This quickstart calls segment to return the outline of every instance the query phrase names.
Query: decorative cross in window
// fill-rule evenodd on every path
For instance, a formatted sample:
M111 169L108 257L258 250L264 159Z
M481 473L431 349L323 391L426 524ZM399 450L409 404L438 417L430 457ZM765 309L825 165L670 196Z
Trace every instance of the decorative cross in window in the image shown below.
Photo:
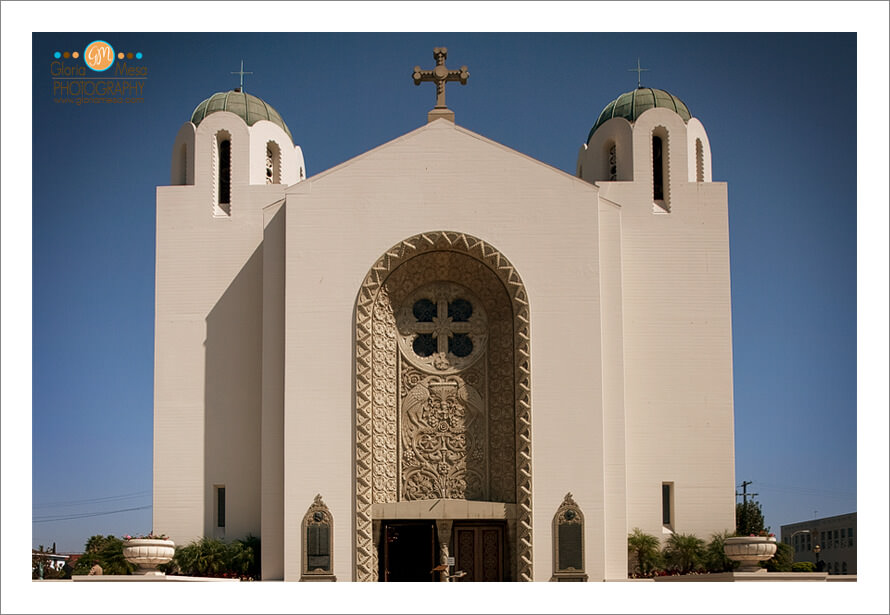
M430 299L420 299L413 305L413 313L417 321L411 325L411 332L417 334L413 347L417 354L425 357L437 352L443 354L450 352L459 357L468 356L472 351L473 345L468 335L473 330L473 326L469 321L473 311L472 304L467 300L458 298L450 302L441 298L434 304Z
M413 78L416 86L423 82L434 82L436 85L436 90L437 96L435 109L447 109L445 102L445 82L459 81L462 85L466 85L469 74L466 66L461 66L460 70L449 70L445 65L445 60L447 57L447 47L435 47L433 53L436 64L435 68L431 70L422 70L420 66L414 66Z

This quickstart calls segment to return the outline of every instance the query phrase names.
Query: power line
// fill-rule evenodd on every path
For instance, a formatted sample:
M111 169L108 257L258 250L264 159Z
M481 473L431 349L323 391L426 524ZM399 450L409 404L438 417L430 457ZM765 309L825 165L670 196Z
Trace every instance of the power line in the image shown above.
M93 498L55 502L33 505L34 509L53 507L63 507L97 503L118 500L134 498L151 494L151 490L143 490L143 491L126 494Z
M54 516L36 517L32 518L32 523L38 523L69 520L100 516L148 509L152 508L152 505L148 505L144 506L136 507L131 508L100 512L84 513L62 516Z
M776 485L765 483L760 483L762 487L769 490L793 492L808 495L821 496L840 499L854 499L856 496L852 493L833 490L829 490L814 488Z

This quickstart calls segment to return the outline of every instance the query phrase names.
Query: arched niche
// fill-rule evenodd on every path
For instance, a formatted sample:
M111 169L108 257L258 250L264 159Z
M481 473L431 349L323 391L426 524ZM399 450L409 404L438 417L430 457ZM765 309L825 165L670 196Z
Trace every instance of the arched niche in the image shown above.
M514 502L517 513L513 552L517 580L532 580L530 348L528 295L517 271L501 253L484 241L459 232L437 231L410 237L385 252L366 274L355 306L355 581L375 581L378 575L377 554L374 543L373 505L427 497L462 495L469 500ZM397 326L397 320L424 299L439 310L428 290L440 292L443 309L453 303L478 301L486 322L488 357L509 347L509 366L492 360L487 365L490 398L470 403L471 392L462 397L468 407L485 408L488 418L485 435L475 435L486 442L485 473L479 488L455 492L411 492L417 486L401 473L400 454L409 452L399 439L406 433L400 424L400 413L408 411L400 398L425 380L437 380L429 372L441 371L440 382L454 380L453 389L458 398L461 379L476 350L459 350L454 357L443 348L420 345L420 355L402 371L402 360L409 357L418 330ZM504 389L509 391L509 416L505 416L502 402ZM509 426L508 454L504 454L503 436ZM438 388L436 395L447 390L446 382ZM453 467L442 467L442 473L455 472ZM433 350L442 354L439 366ZM424 373L423 360L431 361Z

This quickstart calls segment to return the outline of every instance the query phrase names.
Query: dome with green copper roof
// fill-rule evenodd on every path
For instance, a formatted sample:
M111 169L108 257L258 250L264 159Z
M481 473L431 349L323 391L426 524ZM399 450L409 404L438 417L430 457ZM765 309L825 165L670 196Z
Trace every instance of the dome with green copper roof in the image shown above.
M204 118L213 113L221 111L227 111L235 114L242 118L249 127L261 120L271 121L281 127L293 142L293 136L280 115L273 107L257 97L242 91L240 89L216 93L196 106L190 121L197 126Z
M640 87L632 91L624 93L611 102L603 109L588 136L588 143L593 133L603 124L614 117L622 117L633 123L645 111L652 108L665 108L676 112L687 123L692 116L683 101L664 90L644 87Z

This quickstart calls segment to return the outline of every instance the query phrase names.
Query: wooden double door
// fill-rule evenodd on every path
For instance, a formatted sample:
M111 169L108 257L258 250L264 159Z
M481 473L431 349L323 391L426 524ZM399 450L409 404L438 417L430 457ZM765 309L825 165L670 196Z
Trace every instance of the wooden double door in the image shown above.
M452 543L455 560L454 573L464 572L464 575L453 580L462 582L496 582L505 580L504 569L505 554L504 549L504 523L455 523L452 532Z
M387 582L439 581L439 574L433 570L438 564L439 545L435 521L390 521L383 523L381 539L379 580ZM505 523L494 522L453 522L450 553L455 557L455 564L451 569L451 573L463 573L452 581L470 582L505 581Z

